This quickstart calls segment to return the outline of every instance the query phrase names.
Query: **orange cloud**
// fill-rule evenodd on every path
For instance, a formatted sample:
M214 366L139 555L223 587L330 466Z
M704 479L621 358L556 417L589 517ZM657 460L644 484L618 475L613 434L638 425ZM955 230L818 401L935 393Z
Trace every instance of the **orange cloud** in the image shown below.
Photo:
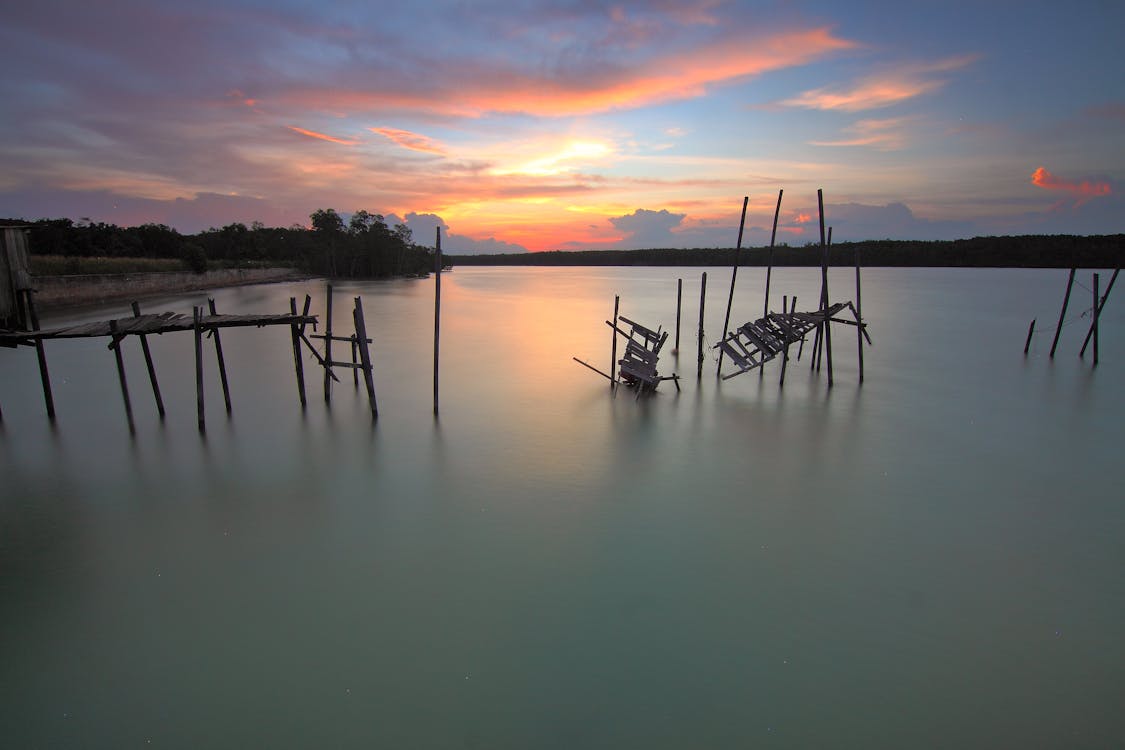
M442 146L426 136L399 129L370 127L370 131L383 136L402 147L411 150L441 155L445 155L446 151Z
M294 126L286 126L291 130L305 136L330 142L345 145L356 145L359 141L338 138L317 132Z
M922 65L908 66L883 74L866 78L849 90L814 89L787 100L781 101L782 105L809 109L855 111L886 107L936 90L945 85L945 81L931 76L967 66L976 60L976 56L962 56Z
M846 129L854 137L831 141L811 141L810 145L834 147L847 146L868 146L880 150L888 151L902 148L906 140L904 126L910 122L912 118L891 118L887 119L867 119L858 121Z
M1079 182L1069 181L1054 175L1041 166L1034 171L1031 181L1036 186L1050 190L1058 190L1072 193L1084 200L1094 197L1108 195L1112 193L1111 185L1107 182L1093 182L1086 180Z
M798 213L793 220L793 223L797 224L801 224L808 223L811 219L811 215L804 213Z

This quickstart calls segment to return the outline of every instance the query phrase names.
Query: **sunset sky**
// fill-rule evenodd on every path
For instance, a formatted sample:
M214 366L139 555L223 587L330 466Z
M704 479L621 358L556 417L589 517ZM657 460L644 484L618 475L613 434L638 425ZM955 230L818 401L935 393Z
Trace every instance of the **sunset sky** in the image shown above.
M877 238L944 239L999 234L1123 232L1125 179L1125 3L1118 0L1056 2L724 2L717 0L630 2L353 2L293 0L38 0L7 4L0 27L0 154L0 218L65 217L122 224L163 223L185 232L256 220L273 227L307 223L315 208L380 212L428 245L439 222L450 252L512 252L521 250L734 246L743 195L751 196L745 245L767 244L779 188L784 190L778 240L801 245L816 238L816 190L824 188L827 220L837 241Z

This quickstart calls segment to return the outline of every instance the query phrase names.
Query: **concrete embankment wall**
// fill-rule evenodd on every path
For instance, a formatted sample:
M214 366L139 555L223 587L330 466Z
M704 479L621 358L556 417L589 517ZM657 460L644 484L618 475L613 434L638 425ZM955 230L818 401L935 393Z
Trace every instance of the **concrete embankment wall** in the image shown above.
M209 288L279 281L303 277L297 271L285 268L267 268L263 269L224 269L208 271L204 273L178 272L51 276L32 277L32 286L37 290L35 301L38 308L45 309L126 299L131 300L151 295L192 291Z

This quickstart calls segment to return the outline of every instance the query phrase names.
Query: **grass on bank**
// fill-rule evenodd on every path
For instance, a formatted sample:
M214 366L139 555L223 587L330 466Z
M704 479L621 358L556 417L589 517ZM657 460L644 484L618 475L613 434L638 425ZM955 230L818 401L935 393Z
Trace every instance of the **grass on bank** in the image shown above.
M29 259L31 276L51 276L175 272L184 272L192 270L183 260L168 258L118 257L90 257L47 255L31 255ZM263 262L242 262L239 267L244 268L271 267L275 265ZM205 261L208 271L229 266L221 262Z

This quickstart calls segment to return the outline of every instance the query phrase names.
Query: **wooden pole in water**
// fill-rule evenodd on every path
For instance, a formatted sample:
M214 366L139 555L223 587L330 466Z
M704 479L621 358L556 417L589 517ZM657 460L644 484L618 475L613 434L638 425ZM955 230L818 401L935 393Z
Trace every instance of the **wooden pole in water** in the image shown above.
M130 434L135 435L135 427L123 361L123 356L121 352L121 343L124 337L117 336L118 329L117 320L109 320L109 327L112 338L110 346L114 352L119 381L127 418Z
M1076 268L1071 268L1069 274L1066 291L1064 297L1063 303L1058 322L1049 354L1049 358L1053 359L1063 324L1076 271Z
M824 242L824 218L822 190L818 188L818 202L822 240L824 247L822 265L823 306L825 313L823 338L828 361L828 388L833 387L833 371L831 337L831 323L828 311L830 304L829 299L828 278L829 249L831 242L831 229L829 229L828 240Z
M302 358L301 359L300 334L298 324L294 322L291 326L291 333L296 377L300 402L303 411L307 407ZM295 316L297 315L296 297L290 297L290 304L291 313ZM306 302L306 313L307 311L307 300Z
M439 410L439 362L440 312L442 262L441 231L440 226L436 228L435 259L435 307L434 330L434 399L433 412L436 418Z
M1036 321L1036 319L1033 319L1029 326L1027 337L1025 342L1025 346L1024 350L1025 357L1028 353L1034 332Z
M767 264L767 272L765 290L764 308L763 317L767 316L769 311L770 286L772 271L772 263L781 203L782 201L783 189L779 189L779 193L775 211Z
M225 361L221 345L219 330L215 327L210 330L214 341L220 377L224 398L226 412L229 416L232 411L230 398L228 381L225 366ZM217 315L216 308L213 298L208 298L209 313L213 316Z
M331 354L332 334L332 297L333 287L328 283L326 293L327 297L326 306L325 329L324 382L323 386L325 403L329 404L331 400L331 368L332 358Z
M863 334L863 330L861 296L861 255L859 245L856 245L855 256L856 280L856 307L857 329L857 342L859 377L859 383L862 384L864 379Z
M617 371L617 331L619 312L619 305L620 295L615 295L613 319L613 329L611 332L611 362L609 370L611 374L611 389L615 388L617 382L614 375Z
M54 422L56 417L49 375L43 342L41 338L35 338L35 345L46 410L50 421ZM24 290L28 316L33 331L40 331L40 326L33 298L33 290Z
M359 380L358 379L358 369L356 366L358 361L357 356L357 335L353 334L350 338L351 352L351 357L353 376L353 385L355 389L358 389Z
M355 305L353 313L356 335L353 339L353 346L357 346L361 364L364 374L364 378L373 420L378 418L378 411L373 379L371 358L368 346L368 337L366 331L361 299L358 295L354 300Z
M1093 365L1097 366L1099 359L1098 327L1099 311L1099 287L1100 275L1094 272L1093 277L1093 321L1092 325L1093 337Z
M677 301L676 324L676 331L675 344L673 354L678 355L680 344L680 327L681 319L682 297L682 277L677 280Z
M784 351L783 349L781 372L779 380L779 388L782 388L784 384L785 374L789 357L789 337L788 330L791 326L791 319L788 314L789 307L787 295L783 295L783 308L782 313L786 318L786 325Z
M147 339L147 335L142 333L139 337L143 354L145 359L148 375L153 392L159 416L162 421L165 417L165 409L159 387L155 369ZM139 304L135 301L131 304L134 317L139 318L141 315Z
M703 347L704 339L704 314L706 290L707 272L702 273L701 291L697 340L698 342L698 355L697 380L701 378L704 359Z
M748 196L745 196L742 208L740 223L737 239L735 257L733 266L728 300L722 333L723 338L727 334L737 274L741 251L745 220L748 203ZM717 377L721 375L721 371L724 351L720 349L718 360L716 373Z
M195 350L195 364L197 395L197 422L200 433L205 432L204 389L203 378L202 345L202 328L201 324L202 310L201 306L193 306L193 326Z
M1101 297L1101 301L1098 304L1095 313L1095 320L1100 315L1102 310L1118 276L1120 268L1117 268L1113 273L1104 293ZM1090 329L1089 329L1080 352L1080 357L1083 357L1094 331L1093 320Z

